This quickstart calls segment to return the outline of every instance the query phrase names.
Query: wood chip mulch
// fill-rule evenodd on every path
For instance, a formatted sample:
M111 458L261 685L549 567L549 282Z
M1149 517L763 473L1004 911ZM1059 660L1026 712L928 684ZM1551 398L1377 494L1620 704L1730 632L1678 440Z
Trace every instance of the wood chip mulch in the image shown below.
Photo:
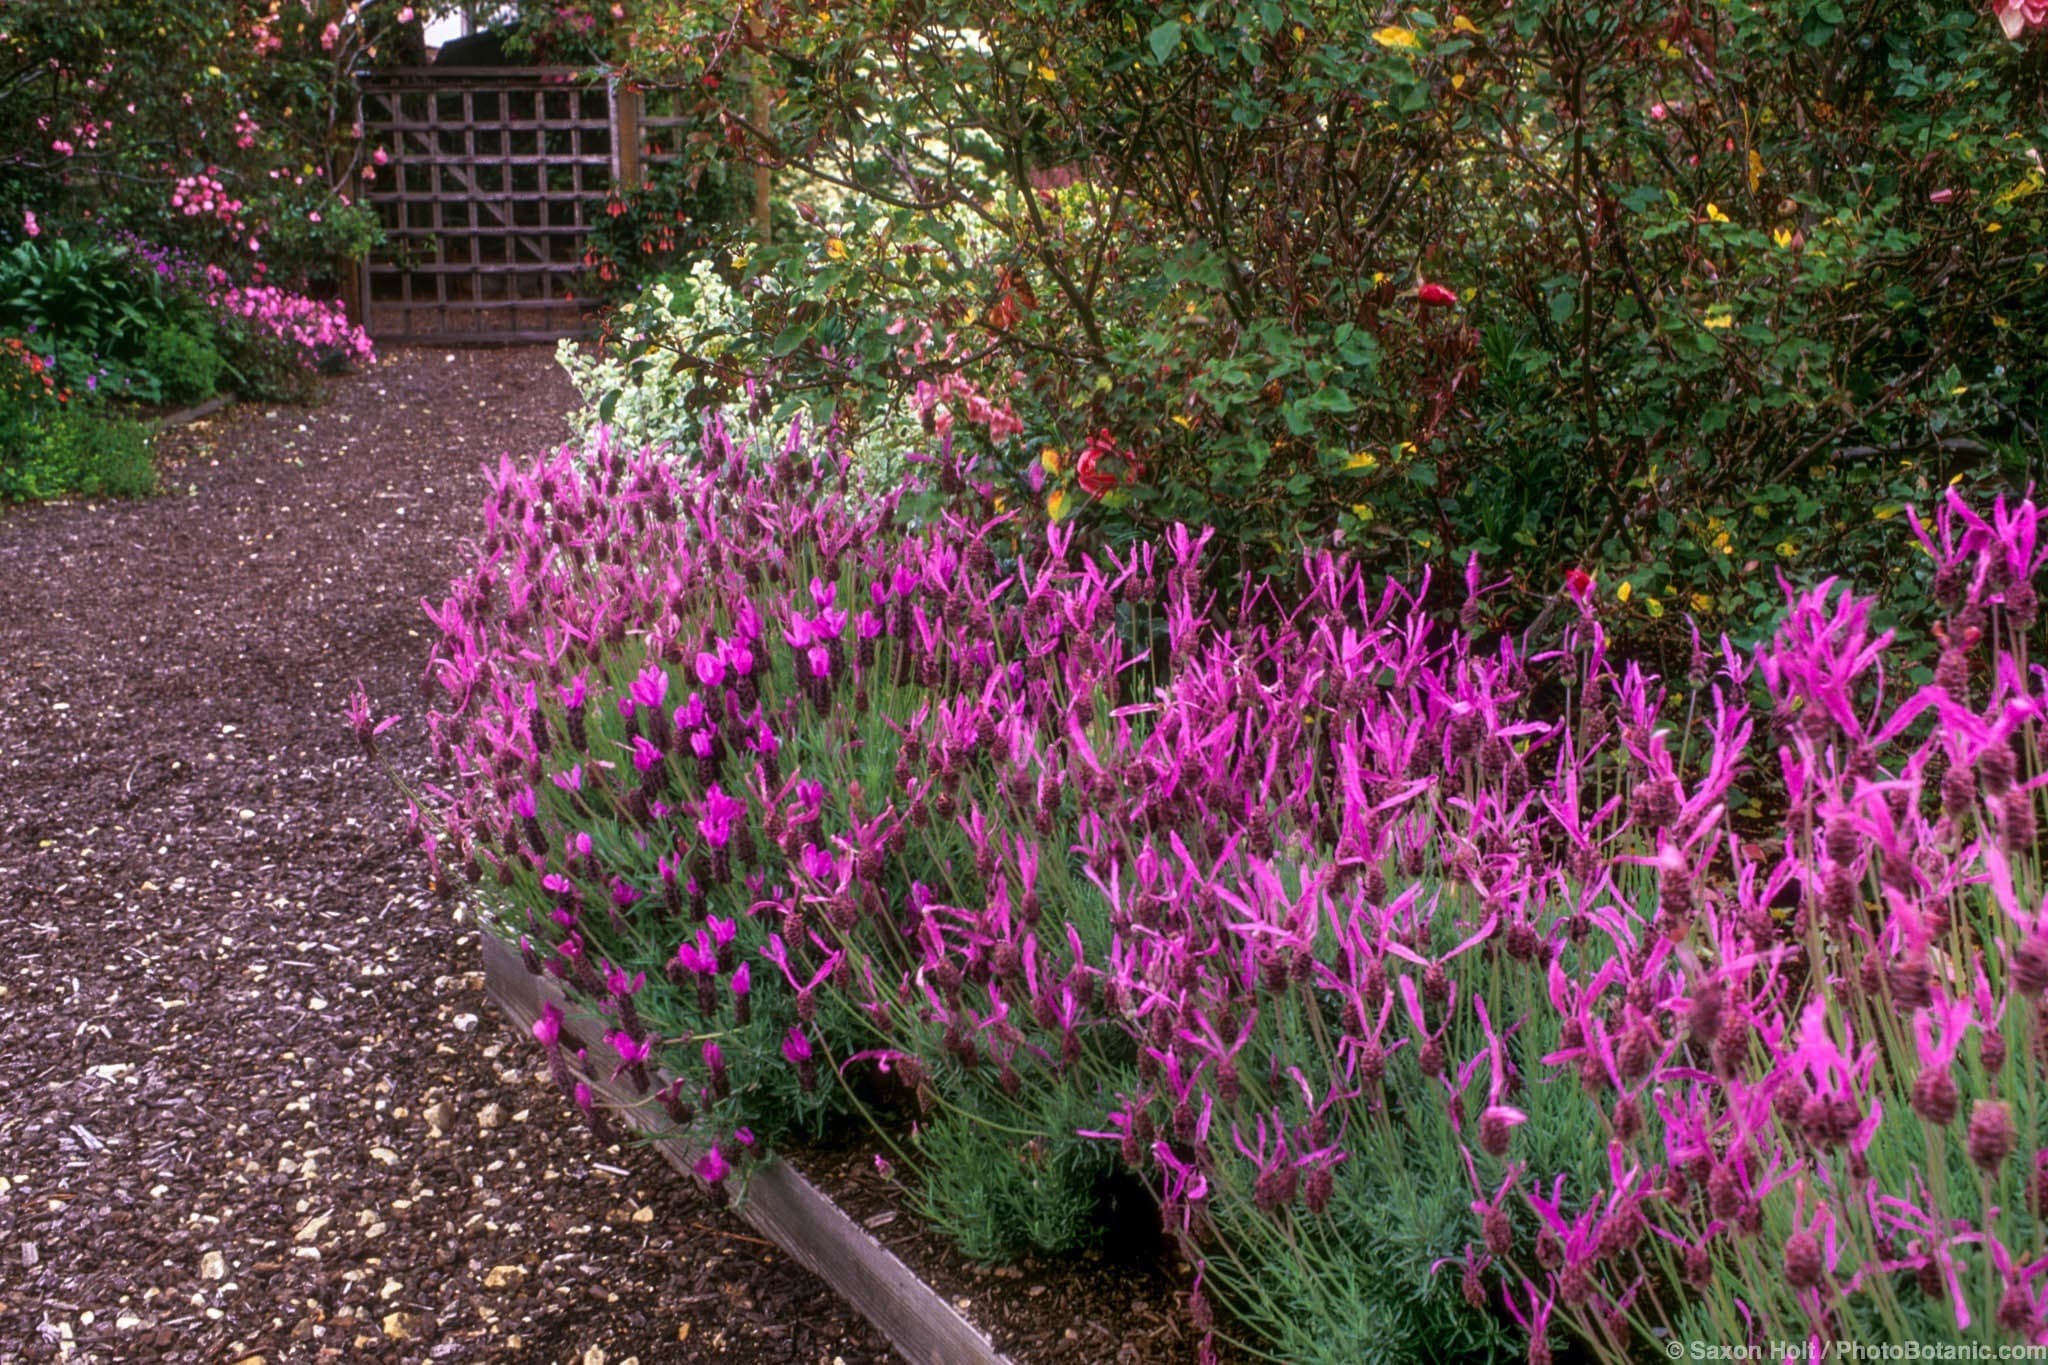
M845 1305L641 1147L598 1148L548 1082L536 1047L509 1034L483 999L473 931L425 893L397 796L357 754L341 713L352 680L412 721L388 738L420 735L421 596L442 591L481 504L480 462L561 440L572 394L547 352L400 350L367 372L334 382L318 409L242 407L167 436L166 496L133 505L45 505L0 518L0 1305L0 1362L35 1361L788 1361L858 1364L889 1358L885 1343Z

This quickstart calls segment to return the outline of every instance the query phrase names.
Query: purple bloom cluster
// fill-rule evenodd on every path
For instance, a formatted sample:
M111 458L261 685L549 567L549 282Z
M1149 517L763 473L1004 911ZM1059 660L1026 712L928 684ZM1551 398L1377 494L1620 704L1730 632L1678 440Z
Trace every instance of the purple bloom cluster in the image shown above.
M1145 1179L1201 1276L1192 1312L1206 1334L1219 1305L1278 1344L1312 1295L1287 1300L1275 1264L1326 1280L1391 1169L1450 1193L1465 1251L1446 1291L1486 1317L1521 1322L1532 1359L1548 1359L1553 1328L1616 1360L1660 1339L1831 1339L1874 1324L2039 1338L2045 1324L2041 1144L2048 944L2035 803L2044 678L2027 654L2041 557L2032 502L2001 503L1985 518L1952 497L1921 534L1947 616L1931 683L1899 678L1869 602L1832 582L1793 593L1777 636L1754 652L1696 642L1692 686L1679 691L1610 652L1591 596L1560 591L1561 635L1536 642L1476 634L1477 611L1435 615L1428 585L1383 584L1335 553L1308 555L1294 584L1244 580L1219 591L1203 560L1210 533L1175 527L1162 544L1084 552L1067 526L1027 531L992 507L906 527L891 493L860 502L794 443L771 460L731 448L715 426L691 460L597 448L496 471L475 563L437 605L434 850L492 886L500 918L540 946L539 962L619 1021L612 1042L642 1090L666 1067L670 1116L712 1127L701 1175L716 1184L756 1145L737 1126L823 1111L833 1075L887 1079L906 1125L931 1102L965 1113L1058 1091L1094 1109L1088 1130Z

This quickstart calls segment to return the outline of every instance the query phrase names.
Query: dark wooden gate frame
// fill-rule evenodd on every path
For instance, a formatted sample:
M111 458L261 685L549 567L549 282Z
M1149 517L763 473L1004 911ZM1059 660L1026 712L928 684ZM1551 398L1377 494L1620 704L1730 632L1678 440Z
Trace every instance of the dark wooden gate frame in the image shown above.
M386 241L362 263L358 284L362 321L379 340L484 343L540 342L583 334L584 316L572 286L582 273L591 217L618 187L637 181L639 138L633 119L635 97L582 80L568 68L427 68L368 75L359 89L366 146L385 151L389 160L361 188L361 197L385 225Z

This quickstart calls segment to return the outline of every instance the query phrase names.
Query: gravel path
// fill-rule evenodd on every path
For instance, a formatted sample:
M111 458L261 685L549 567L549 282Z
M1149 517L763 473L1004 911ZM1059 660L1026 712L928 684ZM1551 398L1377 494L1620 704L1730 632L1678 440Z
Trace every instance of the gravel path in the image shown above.
M49 506L0 514L0 1237L0 1360L132 1361L810 1361L851 1365L887 1358L882 1342L839 1301L640 1149L597 1149L547 1082L536 1047L505 1032L482 998L473 933L425 893L395 795L357 755L340 713L350 683L362 678L381 711L420 712L421 596L443 588L480 500L479 462L561 439L570 390L545 352L405 350L334 386L319 409L246 409L177 435L167 497L139 504Z

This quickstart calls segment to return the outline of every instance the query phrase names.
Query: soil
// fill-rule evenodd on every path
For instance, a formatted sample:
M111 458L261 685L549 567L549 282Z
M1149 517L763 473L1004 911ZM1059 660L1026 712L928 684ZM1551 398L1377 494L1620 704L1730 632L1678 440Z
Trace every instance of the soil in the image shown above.
M1184 1363L1196 1359L1197 1340L1184 1311L1189 1276L1175 1252L1156 1234L1157 1214L1148 1208L1129 1220L1144 1224L1137 1244L1081 1253L1077 1258L1050 1261L1029 1255L1010 1266L976 1265L907 1209L906 1191L876 1170L869 1152L796 1152L789 1158L813 1183L986 1333L998 1348L1019 1362L1072 1362L1076 1365ZM1219 1365L1238 1365L1243 1357L1226 1346L1218 1346Z
M443 590L482 501L481 463L561 440L573 395L548 350L405 348L325 389L318 408L243 406L163 434L164 497L143 503L58 503L0 515L0 905L8 908L0 992L0 1365L30 1361L663 1361L794 1361L852 1365L892 1358L885 1342L846 1304L642 1146L600 1147L549 1082L537 1046L509 1032L484 999L473 922L427 892L398 795L360 755L341 713L353 681L406 722L383 738L385 753L415 772L422 755L423 597ZM1192 1354L1163 1264L1086 1262L998 1271L968 1265L891 1202L896 1192L849 1156L796 1159L1021 1361L1179 1362Z

